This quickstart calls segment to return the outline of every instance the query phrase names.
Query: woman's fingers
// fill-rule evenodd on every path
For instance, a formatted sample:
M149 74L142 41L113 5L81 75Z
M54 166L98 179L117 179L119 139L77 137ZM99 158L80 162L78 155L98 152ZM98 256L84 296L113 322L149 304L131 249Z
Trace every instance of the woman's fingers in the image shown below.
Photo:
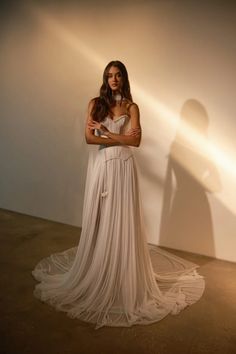
M96 129L100 129L101 125L101 124L96 121L92 120L88 122L88 128L92 130Z
M141 131L141 129L139 128L132 128L128 131L128 135L133 136L139 136L139 135Z

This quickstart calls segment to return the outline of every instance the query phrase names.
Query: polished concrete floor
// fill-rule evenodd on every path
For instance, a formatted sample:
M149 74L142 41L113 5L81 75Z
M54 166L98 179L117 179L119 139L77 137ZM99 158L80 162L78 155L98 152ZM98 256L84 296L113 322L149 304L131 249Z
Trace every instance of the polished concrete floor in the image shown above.
M1 244L0 253L1 268L0 279L1 288L0 297L0 354L23 354L27 353L36 354L121 354L125 353L144 354L165 354L186 353L195 354L199 353L228 354L236 353L236 264L190 253L173 250L167 250L200 265L198 272L206 277L206 289L201 299L194 305L185 309L177 316L170 315L159 322L151 325L143 326L137 325L130 328L115 328L103 327L95 331L91 325L75 319L71 319L64 313L58 312L46 304L42 303L33 297L33 290L36 283L31 275L31 271L36 263L43 257L55 252L64 250L78 244L80 232L79 228L38 218L0 209L0 240Z

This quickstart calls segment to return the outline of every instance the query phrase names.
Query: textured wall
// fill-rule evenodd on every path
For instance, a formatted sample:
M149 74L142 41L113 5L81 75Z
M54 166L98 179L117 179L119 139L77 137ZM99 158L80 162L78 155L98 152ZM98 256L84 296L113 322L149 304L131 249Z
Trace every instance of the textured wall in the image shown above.
M131 1L112 3L101 0L99 8L95 0L85 1L40 1L22 2L17 6L2 5L1 13L0 92L1 115L0 126L0 160L1 166L0 207L74 225L81 225L83 198L88 150L84 140L84 124L88 100L97 94L100 86L103 68L109 60L118 59L125 63L129 72L133 97L140 107L143 132L143 140L140 149L134 149L139 169L143 208L148 240L154 243L229 260L236 261L236 231L235 144L235 101L234 97L235 69L235 37L236 33L235 6L232 1Z

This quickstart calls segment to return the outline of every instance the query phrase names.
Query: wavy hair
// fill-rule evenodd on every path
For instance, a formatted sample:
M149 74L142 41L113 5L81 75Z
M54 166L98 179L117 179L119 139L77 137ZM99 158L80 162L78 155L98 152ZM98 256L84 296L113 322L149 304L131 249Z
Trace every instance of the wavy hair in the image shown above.
M127 69L123 63L117 60L108 63L104 70L103 77L103 81L102 85L100 89L100 95L94 99L94 105L91 114L94 120L99 122L103 121L108 114L112 114L110 108L115 105L115 101L112 94L112 91L108 83L108 77L109 71L112 66L116 67L120 70L122 78L123 84L121 88L121 94L122 98L125 98L133 102L131 93Z

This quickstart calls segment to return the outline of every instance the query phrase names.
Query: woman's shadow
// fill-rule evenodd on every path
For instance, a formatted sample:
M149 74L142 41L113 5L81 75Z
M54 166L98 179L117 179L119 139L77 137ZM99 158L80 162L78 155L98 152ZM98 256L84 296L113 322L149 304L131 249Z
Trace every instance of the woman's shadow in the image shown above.
M221 185L218 173L214 164L205 154L199 152L199 145L195 143L194 137L196 136L207 144L207 132L209 124L209 118L205 108L200 102L194 99L189 99L183 105L180 115L180 120L175 139L171 145L167 166L164 188L163 201L160 226L160 246L163 246L209 256L215 257L215 250L213 228L211 212L207 194L220 191ZM173 184L173 177L175 180L175 187Z

